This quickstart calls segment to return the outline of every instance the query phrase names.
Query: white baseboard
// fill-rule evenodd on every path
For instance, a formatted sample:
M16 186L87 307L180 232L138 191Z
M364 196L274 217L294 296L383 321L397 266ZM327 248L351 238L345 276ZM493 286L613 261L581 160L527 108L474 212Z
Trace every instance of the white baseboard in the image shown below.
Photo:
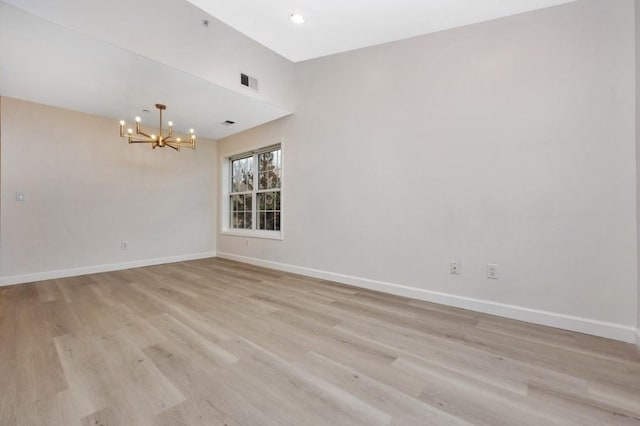
M640 328L637 328L635 332L635 343L639 351L640 351Z
M6 286L44 280L99 273L141 267L207 258L216 257L216 251L167 257L163 258L145 259L119 263L109 264L49 271L19 275L0 277L0 286Z
M347 275L291 265L223 252L217 252L218 257L283 271L331 281L425 301L462 308L474 311L557 328L633 343L639 339L638 332L634 327L585 318L500 303L400 285Z

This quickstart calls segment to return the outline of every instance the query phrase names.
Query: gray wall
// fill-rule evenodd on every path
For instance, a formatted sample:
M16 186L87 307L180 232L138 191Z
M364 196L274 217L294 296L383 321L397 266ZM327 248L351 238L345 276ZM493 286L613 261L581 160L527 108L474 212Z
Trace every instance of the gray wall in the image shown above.
M637 216L638 248L638 264L640 269L640 0L635 0L635 35L636 83L636 156L636 175L637 179L636 194L636 200L637 206L636 210ZM638 306L636 338L636 343L640 348L640 273L638 279Z
M248 246L244 238L218 235L218 254L319 274L354 282L524 319L628 340L633 338L638 304L636 221L634 2L630 0L611 2L589 0L297 64L297 107L295 115L218 142L219 158L284 139L284 241L254 240ZM499 264L499 280L486 279L486 263ZM449 276L449 261L461 261L462 276Z

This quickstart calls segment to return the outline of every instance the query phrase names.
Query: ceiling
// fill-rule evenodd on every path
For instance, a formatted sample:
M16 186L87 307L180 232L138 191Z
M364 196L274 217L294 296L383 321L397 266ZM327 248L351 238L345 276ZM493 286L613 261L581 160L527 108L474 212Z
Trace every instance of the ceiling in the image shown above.
M89 35L27 12L0 0L0 94L7 96L119 120L142 116L143 123L156 124L157 116L154 103L167 104L165 119L174 121L178 133L193 127L201 138L219 139L287 115L291 112L270 103L224 87L181 70L163 64ZM393 0L321 0L187 0L267 47L294 61L299 61L508 15L569 2L574 0ZM308 21L302 25L296 25L288 19L292 12L303 13ZM47 0L24 0L25 4L46 5ZM222 125L225 120L236 121L232 126ZM176 4L188 5L186 0L175 0Z
M290 112L262 101L225 88L198 77L154 61L150 59L28 13L0 1L0 91L2 95L114 119L114 135L117 135L117 120L124 119L131 124L135 116L141 116L143 123L157 127L158 116L155 103L167 104L164 120L174 122L176 132L185 133L193 127L199 137L219 139L290 114ZM227 119L236 123L229 126L221 124Z
M402 39L534 10L571 2L576 0L352 0L187 0L193 4L251 38L292 61L296 62ZM295 24L288 19L292 13L300 13L306 18L306 24Z

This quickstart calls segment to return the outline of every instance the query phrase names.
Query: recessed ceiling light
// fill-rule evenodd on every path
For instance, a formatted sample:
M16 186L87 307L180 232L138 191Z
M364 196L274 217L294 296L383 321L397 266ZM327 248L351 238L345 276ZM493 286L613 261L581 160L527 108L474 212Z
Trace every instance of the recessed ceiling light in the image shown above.
M301 14L293 13L295 14L291 14L290 17L291 21L292 21L297 24L301 24L305 23L305 18Z

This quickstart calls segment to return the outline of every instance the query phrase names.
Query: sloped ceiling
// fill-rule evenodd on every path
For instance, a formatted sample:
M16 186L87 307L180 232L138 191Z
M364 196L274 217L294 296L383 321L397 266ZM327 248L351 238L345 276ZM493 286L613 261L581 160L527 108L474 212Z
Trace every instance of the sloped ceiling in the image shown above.
M214 139L219 139L287 115L290 111L218 85L180 70L159 63L137 54L28 13L0 1L0 94L2 95L112 118L116 120L124 119L131 122L135 116L141 116L145 124L157 126L158 115L154 107L155 103L167 104L166 119L174 121L177 131L184 133L193 127L199 136ZM226 120L236 121L232 126L221 125ZM142 113L145 108L151 113Z
M324 1L300 0L188 0L142 0L95 3L78 0L0 0L0 95L13 97L112 118L130 120L137 114L152 125L157 119L153 104L162 103L168 106L166 119L174 121L179 132L193 127L201 137L219 139L293 113L293 64L272 51L278 52L293 61L302 60L569 2L574 0L377 0ZM180 27L154 33L154 26L131 27L130 22L148 9L147 19L140 18L142 24L158 16L163 29L175 16ZM238 81L239 73L259 70L263 90L259 92L244 91ZM307 23L301 26L287 19L292 11L306 14ZM209 33L201 26L204 19L212 21ZM168 51L172 52L184 48L185 54L163 55ZM235 121L233 126L222 125L225 120ZM128 18L124 23L116 18L121 15ZM146 117L144 109L152 111Z

